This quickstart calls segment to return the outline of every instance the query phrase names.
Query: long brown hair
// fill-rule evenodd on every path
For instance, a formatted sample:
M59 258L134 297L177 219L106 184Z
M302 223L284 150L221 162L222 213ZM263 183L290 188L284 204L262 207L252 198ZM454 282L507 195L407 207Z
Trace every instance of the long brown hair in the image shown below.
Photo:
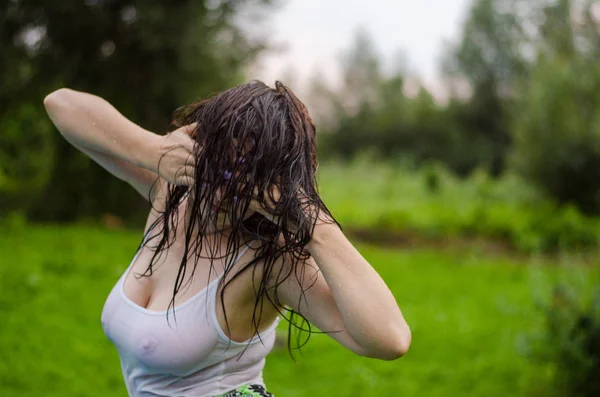
M223 293L228 284L244 271L261 263L263 271L255 302L252 323L257 337L264 298L268 299L289 322L288 348L292 353L291 338L292 327L309 332L302 344L298 333L297 347L307 342L311 332L311 326L302 315L291 310L284 314L283 305L278 298L277 287L291 276L302 280L305 269L304 262L309 256L306 247L313 233L317 216L336 222L319 196L316 176L317 166L316 129L305 106L288 87L277 81L274 90L258 80L225 91L202 101L178 109L174 116L172 128L197 123L194 134L197 143L193 161L195 166L196 182L192 187L169 185L165 209L150 228L146 238L157 239L154 255L144 275L151 275L153 266L161 253L172 244L178 224L178 209L184 199L188 199L184 254L180 265L169 308L175 308L175 296L182 286L188 267L188 253L196 259L191 270L193 275L207 232L224 225L217 225L211 207L215 197L221 197L220 204L228 211L230 222L226 239L227 255L222 281L228 279L221 290L221 302L224 313ZM228 277L240 248L250 241L258 242L253 259L240 270ZM252 200L256 200L273 216L274 222L257 213L244 219ZM276 261L285 261L290 264L284 273ZM274 282L274 291L267 293L269 279ZM217 252L215 239L215 247L209 247L209 252ZM294 233L286 226L295 225ZM210 255L212 273L214 256ZM273 191L279 192L279 197L274 197Z

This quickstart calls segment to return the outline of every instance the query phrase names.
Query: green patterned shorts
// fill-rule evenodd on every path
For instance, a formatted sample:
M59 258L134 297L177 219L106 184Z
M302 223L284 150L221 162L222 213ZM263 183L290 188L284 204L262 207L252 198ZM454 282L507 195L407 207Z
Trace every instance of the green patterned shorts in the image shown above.
M241 387L221 395L216 397L274 397L272 393L267 392L263 385L259 385L254 384L252 385L245 385Z

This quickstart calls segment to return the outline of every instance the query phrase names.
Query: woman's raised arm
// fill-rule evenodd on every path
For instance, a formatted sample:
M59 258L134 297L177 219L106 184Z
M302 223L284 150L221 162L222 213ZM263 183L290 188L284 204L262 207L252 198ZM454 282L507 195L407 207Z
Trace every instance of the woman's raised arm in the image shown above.
M282 284L275 279L272 285L278 285L277 294L282 303L302 314L313 324L350 350L360 355L385 360L397 359L406 353L411 343L411 332L390 290L378 274L347 239L336 224L318 223L315 228L312 240L307 247L313 257L302 264L303 269L296 269L296 273L289 277ZM288 274L295 270L288 268L283 270L278 274ZM290 264L283 263L284 268Z
M307 247L329 287L342 318L345 329L363 349L376 357L389 357L396 358L405 354L411 344L411 332L392 293L379 275L344 235L336 223L319 223L315 227L313 237Z
M165 136L155 134L140 127L126 118L104 99L90 94L64 88L53 92L44 99L44 104L51 119L65 139L114 175L130 184L147 199L151 200L157 192L151 190L159 176L172 183L188 185L193 183L193 167L190 160L195 142L190 138L195 126L186 126Z

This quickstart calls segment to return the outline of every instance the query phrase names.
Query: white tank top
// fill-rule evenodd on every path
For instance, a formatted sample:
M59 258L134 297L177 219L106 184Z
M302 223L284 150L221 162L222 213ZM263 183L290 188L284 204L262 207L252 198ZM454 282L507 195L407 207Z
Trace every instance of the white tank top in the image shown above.
M175 308L175 319L171 309L167 323L166 311L153 311L143 308L127 298L123 290L124 280L140 251L138 251L128 268L118 281L106 300L101 319L105 334L115 345L119 353L123 375L129 395L133 397L175 396L188 397L207 397L225 393L246 384L263 384L262 373L266 356L272 348L275 340L275 330L279 318L269 328L247 342L241 343L232 341L225 335L218 322L216 312L216 297L220 276L214 280L204 289ZM237 256L236 261L247 251L247 247Z

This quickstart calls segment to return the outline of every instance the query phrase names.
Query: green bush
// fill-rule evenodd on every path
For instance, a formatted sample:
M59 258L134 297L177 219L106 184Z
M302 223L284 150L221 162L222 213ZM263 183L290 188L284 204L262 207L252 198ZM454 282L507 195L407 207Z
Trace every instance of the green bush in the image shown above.
M15 106L0 115L0 124L2 128L0 135L0 218L4 218L13 211L18 210L22 212L26 211L40 193L49 182L54 164L54 132L49 120L40 107L36 107L30 104Z
M560 204L572 203L587 214L600 214L600 68L596 62L546 60L540 62L527 85L526 91L518 101L514 114L514 151L512 157L513 165L518 172L547 192Z
M563 282L553 289L550 300L544 307L545 319L545 328L535 341L533 352L533 356L542 363L549 366L552 380L550 387L544 394L550 396L587 397L600 396L600 285L596 284L589 295L584 292L586 288L580 286L576 287Z
M600 219L585 216L574 206L560 206L515 174L506 174L499 178L492 178L486 171L477 171L467 178L459 178L442 165L429 164L414 170L405 164L381 163L364 156L349 164L329 162L320 167L320 187L324 200L342 224L350 229L367 229L379 235L388 232L408 232L422 237L440 239L450 237L481 237L504 241L517 249L527 252L535 252L597 247L600 228Z

